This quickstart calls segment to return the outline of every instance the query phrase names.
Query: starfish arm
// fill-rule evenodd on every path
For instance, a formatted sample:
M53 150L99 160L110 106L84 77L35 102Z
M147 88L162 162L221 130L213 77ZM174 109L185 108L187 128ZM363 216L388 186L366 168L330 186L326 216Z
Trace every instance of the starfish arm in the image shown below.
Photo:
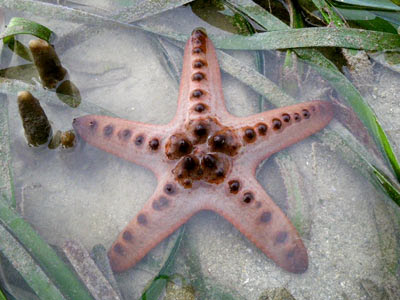
M128 224L119 235L109 250L108 255L112 269L117 272L121 272L126 270L133 266L139 261L152 249L186 222L190 217L202 208L195 202L187 202L189 197L188 192L172 183L165 182L164 184L159 184L155 192L142 209Z
M331 120L333 116L333 109L330 102L315 100L272 110L247 117L232 119L228 125L236 128L239 136L243 139L244 146L242 150L245 154L242 159L247 161L242 163L246 163L254 168L263 160L267 158L274 153L302 140L324 128Z
M163 156L163 148L164 140L171 131L167 126L147 124L104 116L90 115L85 116L74 119L73 126L75 130L83 140L96 147L127 160L151 169L156 173L159 173L161 165L159 162Z
M211 41L202 29L195 29L192 33L185 46L183 63L178 102L177 114L174 119L187 119L189 114L210 113L213 115L224 116L228 114L226 110L221 81L221 77L219 65L217 60L216 51ZM196 110L199 105L203 107L201 112Z
M302 273L306 271L308 267L308 258L307 251L297 231L290 221L280 208L276 205L257 181L254 176L249 173L237 172L232 172L229 180L235 180L241 185L237 193L233 193L226 188L217 199L208 203L207 208L216 212L233 224L237 229L278 265L289 272L298 273Z

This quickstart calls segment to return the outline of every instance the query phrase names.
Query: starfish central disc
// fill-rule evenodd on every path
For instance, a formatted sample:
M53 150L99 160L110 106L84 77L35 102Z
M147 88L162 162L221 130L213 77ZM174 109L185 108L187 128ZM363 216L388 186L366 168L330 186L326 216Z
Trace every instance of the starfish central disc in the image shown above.
M177 132L170 136L165 147L165 153L168 159L173 160L177 162L172 172L176 181L185 188L191 188L194 181L202 181L215 184L221 184L229 173L232 165L232 160L242 145L237 134L233 133L228 127L223 126L214 118L209 117L207 118L198 118L189 122L185 127L185 132Z

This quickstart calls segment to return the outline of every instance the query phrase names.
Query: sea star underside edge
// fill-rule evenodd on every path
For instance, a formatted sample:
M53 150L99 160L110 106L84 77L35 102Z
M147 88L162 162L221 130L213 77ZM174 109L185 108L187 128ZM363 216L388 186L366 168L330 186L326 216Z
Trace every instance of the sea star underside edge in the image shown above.
M185 46L183 67L176 115L170 123L165 125L153 125L104 116L88 115L74 119L73 127L83 140L94 146L152 170L157 178L158 184L154 193L136 216L124 229L110 248L108 255L113 271L124 271L135 265L154 247L201 210L212 210L225 218L278 265L289 272L302 273L308 269L308 257L306 248L292 223L267 194L255 177L257 166L272 154L301 140L324 128L334 116L331 104L325 101L311 101L272 110L246 117L235 117L226 110L222 89L220 72L214 46L203 29L195 29Z

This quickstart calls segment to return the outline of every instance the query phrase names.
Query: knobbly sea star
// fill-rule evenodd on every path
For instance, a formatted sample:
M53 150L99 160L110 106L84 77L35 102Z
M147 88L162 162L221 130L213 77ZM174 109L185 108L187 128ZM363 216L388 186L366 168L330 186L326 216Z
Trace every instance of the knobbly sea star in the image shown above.
M278 265L290 272L303 273L309 268L307 251L295 228L286 216L267 194L257 181L255 175L257 166L272 154L309 136L325 127L332 120L333 112L330 102L311 101L277 109L242 118L233 116L226 110L222 89L219 67L214 46L203 29L195 29L185 47L182 74L176 115L168 125L152 125L104 116L89 115L73 119L74 130L89 144L152 170L158 179L158 184L154 193L134 219L128 224L111 247L108 254L112 269L119 272L131 268L153 248L187 221L196 213L202 210L211 210L223 216Z

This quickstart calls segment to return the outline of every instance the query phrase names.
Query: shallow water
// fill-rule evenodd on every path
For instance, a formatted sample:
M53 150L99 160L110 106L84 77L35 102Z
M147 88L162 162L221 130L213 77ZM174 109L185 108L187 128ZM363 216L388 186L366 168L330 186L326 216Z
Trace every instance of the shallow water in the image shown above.
M223 218L211 212L200 212L185 225L183 243L177 254L173 272L180 275L201 295L207 295L208 299L224 299L221 295L230 295L235 299L258 299L263 292L272 288L284 287L297 299L376 299L373 292L390 297L398 292L400 210L380 191L375 188L337 154L332 152L315 137L311 137L272 157L260 167L257 178L269 194L299 228L310 257L310 266L306 273L299 275L288 273L277 266ZM108 248L122 229L141 208L156 187L156 178L150 171L101 151L81 141L74 149L31 148L27 146L17 109L15 92L8 95L9 123L16 197L19 211L49 244L61 247L67 240L79 241L90 251L94 245L101 244ZM171 54L180 71L182 51L173 44L137 29L98 27L91 29L80 24L46 18L39 13L6 12L6 21L16 14L39 22L54 30L58 36L55 47L72 80L78 87L82 96L82 105L74 109L62 104L53 94L42 105L52 123L53 131L71 129L72 119L92 112L101 107L108 114L131 120L165 125L173 117L176 109L179 85L163 54L162 46ZM396 116L399 108L395 95L400 92L399 75L378 65L373 69L377 73L372 91L366 96L393 138L400 134L400 121ZM125 299L138 299L146 286L157 273L177 238L176 233L159 245L131 270L115 276ZM210 25L195 15L188 6L168 11L140 22L146 25L162 25L188 35L197 26L205 27L209 34L229 34ZM245 116L259 112L259 96L236 79L223 73L222 82L228 111L236 115ZM302 79L298 98L302 101L317 99L328 100L327 84L310 70L307 76ZM266 51L265 55L268 77L278 77L283 54ZM76 7L108 16L115 14L113 5L107 1L99 3ZM287 194L285 183L293 178L300 189L303 202L295 204ZM236 52L230 51L232 55L254 68L254 53ZM25 64L21 59L14 57L10 65ZM15 289L15 280L5 275L7 281ZM394 149L399 153L399 143ZM291 175L284 179L281 174Z

